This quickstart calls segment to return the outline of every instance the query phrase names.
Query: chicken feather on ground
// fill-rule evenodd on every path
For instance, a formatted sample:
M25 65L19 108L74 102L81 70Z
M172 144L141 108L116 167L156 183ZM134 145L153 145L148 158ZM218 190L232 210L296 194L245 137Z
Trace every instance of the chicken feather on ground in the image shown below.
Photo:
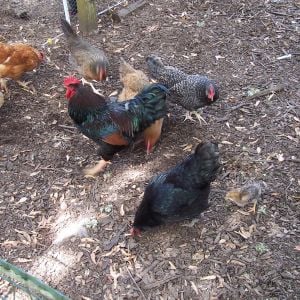
M68 112L75 124L82 133L100 146L99 153L102 158L97 165L93 168L85 170L85 174L93 176L102 171L115 154L135 142L136 138L157 120L160 119L166 115L166 97L167 89L163 86L159 84L153 84L148 86L132 99L121 102L111 102L106 100L103 96L93 93L89 87L83 86L77 78L73 77L69 77L64 80L64 84L67 90L66 97L69 101L68 108Z
M62 30L66 39L72 58L77 66L77 71L87 80L92 80L101 81L106 79L107 75L108 60L104 52L81 38L76 33L67 21L61 18L61 24ZM98 92L91 83L90 84L94 92Z
M208 142L206 143L200 143L196 148L195 152L187 157L184 161L167 171L152 178L150 182L146 187L143 199L136 212L131 233L133 235L139 235L142 230L148 227L157 226L169 221L177 221L195 217L205 210L209 207L208 199L210 191L210 183L215 180L220 167L218 146L216 143Z
M150 74L153 78L167 86L170 90L169 98L172 102L177 104L188 110L185 116L185 120L189 119L193 121L192 115L195 115L199 122L203 121L206 123L197 110L205 106L210 105L219 98L219 90L215 82L204 76L196 74L197 75L189 75L174 67L164 65L160 57L151 54L146 60Z
M44 57L43 53L32 47L28 45L21 43L9 44L0 42L0 89L5 91L7 94L8 90L5 78L9 78L15 80L23 87L29 91L31 90L26 86L31 82L24 82L20 81L21 76L26 72L31 71L38 67L42 61ZM35 92L34 88L32 92Z
M146 86L150 85L150 81L143 71L134 69L131 65L121 58L121 61L119 69L120 75L120 80L123 84L123 88L119 96L119 101L125 101L131 99L143 90ZM151 125L143 132L143 139L145 143L148 155L151 151L160 138L163 122L163 117L162 119L157 120Z

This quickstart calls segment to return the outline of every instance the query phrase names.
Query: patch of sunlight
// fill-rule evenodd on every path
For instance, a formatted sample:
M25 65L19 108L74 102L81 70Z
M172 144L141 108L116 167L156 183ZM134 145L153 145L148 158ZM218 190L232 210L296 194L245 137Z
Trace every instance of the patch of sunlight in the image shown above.
M79 253L74 248L70 247L67 249L61 245L63 241L73 236L88 236L87 227L93 227L97 225L97 220L91 216L87 215L75 218L70 214L65 211L61 211L54 226L53 230L56 232L54 240L52 244L49 248L42 256L37 258L34 262L30 272L52 284L58 284L64 277L68 276L69 270L78 260Z
M70 268L76 263L77 259L77 255L71 250L60 249L55 247L51 247L43 256L37 258L32 267L29 273L40 278L45 281L50 283L51 285L59 283L62 279L68 275Z
M40 1L38 0L23 0L23 4L25 4L27 6L31 6L39 4Z
M76 236L83 237L88 235L87 228L88 227L93 227L97 225L97 224L93 225L93 224L98 221L92 216L80 216L79 218L75 219L71 216L65 212L62 212L60 216L58 218L56 222L56 226L57 228L55 238L53 242L54 246L61 243L65 240L73 236Z
M141 170L137 170L129 169L128 170L124 170L120 176L118 177L123 180L129 179L134 180L135 180L135 179L144 177L146 172L145 171L140 169Z

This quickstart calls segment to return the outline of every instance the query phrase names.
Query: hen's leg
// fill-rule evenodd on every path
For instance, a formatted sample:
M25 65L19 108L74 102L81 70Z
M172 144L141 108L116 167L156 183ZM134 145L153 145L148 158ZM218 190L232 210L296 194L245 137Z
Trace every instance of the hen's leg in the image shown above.
M33 94L36 94L37 93L35 88L33 86L30 88L27 86L32 82L30 81L26 82L17 80L17 83L25 90Z
M248 212L251 213L251 211L254 215L256 211L257 202L256 198L253 203L253 207L251 209L250 208Z
M204 124L208 124L207 123L203 118L198 111L187 111L185 115L183 116L185 117L184 121L189 120L193 122L196 122L192 116L195 115L195 117L196 117L200 124L202 124L202 120Z
M101 172L103 172L107 165L112 163L110 161L106 161L102 159L98 162L98 164L91 168L87 168L83 171L86 177L87 176L94 177L100 173Z
M88 81L83 78L81 80L83 85L88 84L89 84L95 94L97 94L101 96L103 96L103 94L101 94L101 91L96 89L91 82Z
M7 82L8 81L2 78L0 80L0 89L4 91L6 93L8 93Z

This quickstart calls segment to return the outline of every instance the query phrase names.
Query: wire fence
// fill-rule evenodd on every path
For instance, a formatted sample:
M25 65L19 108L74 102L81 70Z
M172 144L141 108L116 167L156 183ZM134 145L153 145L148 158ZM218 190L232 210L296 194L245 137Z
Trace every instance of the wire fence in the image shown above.
M76 15L78 11L77 10L77 4L76 0L68 0L69 10L70 15L72 16Z

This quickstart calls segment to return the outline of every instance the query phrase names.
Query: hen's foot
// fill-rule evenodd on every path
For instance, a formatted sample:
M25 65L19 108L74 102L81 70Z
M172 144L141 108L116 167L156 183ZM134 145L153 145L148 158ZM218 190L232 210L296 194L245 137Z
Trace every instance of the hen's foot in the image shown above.
M101 172L103 172L107 165L112 163L110 161L106 161L102 159L102 160L99 161L97 165L91 168L87 168L83 171L85 176L88 177L94 177L100 173Z
M200 114L198 111L189 111L183 116L185 117L184 121L189 120L193 122L197 122L196 121L193 117L193 115L196 117L200 124L202 124L203 121L204 124L208 124L207 123L204 119Z
M103 96L103 95L100 90L98 90L94 87L92 83L83 78L81 80L83 85L87 84L90 85L90 86L95 94L97 94L101 96Z
M35 88L33 86L29 87L27 86L32 83L31 82L31 81L26 82L22 81L17 81L18 84L25 90L33 94L36 94L37 93Z

